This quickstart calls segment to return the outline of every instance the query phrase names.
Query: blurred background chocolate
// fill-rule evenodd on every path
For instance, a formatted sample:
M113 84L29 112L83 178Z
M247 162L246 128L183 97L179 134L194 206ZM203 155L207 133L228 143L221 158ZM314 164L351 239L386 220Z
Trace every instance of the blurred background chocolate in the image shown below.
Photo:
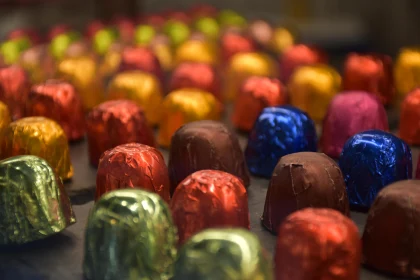
M420 85L420 48L402 48L399 53L395 63L394 72L396 89L400 99L406 95Z
M256 52L257 48L254 42L247 36L241 34L237 32L226 32L221 36L220 41L221 55L223 59L224 63L228 63L229 61L235 54L247 52Z
M219 170L200 170L186 177L176 188L172 198L170 206L173 215L174 221L178 229L179 243L182 244L193 235L205 229L210 228L238 227L248 229L250 228L250 224L248 206L248 199L247 192L242 182L235 176Z
M343 176L336 162L324 154L312 152L301 152L284 156L280 159L273 172L267 192L262 220L263 225L271 232L276 233L280 225L288 215L298 210L309 207L322 208L330 208L338 211L347 216L350 216L349 203Z
M69 83L56 80L48 80L44 82L45 83L33 85L27 99L26 108L26 116L43 116L56 121L63 129L69 141L78 140L84 137L85 133L85 118L80 97L73 86Z
M389 184L398 181L412 178L412 157L410 147L403 141L390 133L378 130L370 130L353 135L345 144L339 159L339 165L344 177L351 206L361 210L365 210L371 206L379 191Z
M162 28L165 35L167 35L170 40L170 43L173 48L177 47L186 41L187 41L190 36L191 32L190 28L189 27L186 23L176 20L168 20L164 25Z
M188 176L196 171L210 169L223 171L235 175L241 180L245 187L248 187L250 180L244 157L240 147L238 139L234 132L230 130L227 126L220 122L206 120L189 123L182 126L176 131L171 140L171 148L169 154L169 162L168 166L171 185L171 193L173 193L178 184Z
M63 33L58 35L53 38L49 44L49 48L50 52L53 56L55 59L60 60L66 56L67 50L71 44L72 44L81 40L81 36L78 32L72 31L68 31L70 32Z
M420 260L418 255L412 253L418 251L420 247L415 230L420 226L420 181L416 180L405 180L391 184L379 192L369 212L362 240L363 244L363 262L367 265L373 268L395 276L404 277L415 278L420 276Z
M64 230L66 228L76 222L70 200L65 191L62 181L56 174L51 166L44 160L35 156L28 155L13 157L0 161L0 196L2 200L8 202L0 204L0 213L2 213L2 218L0 222L0 245L23 244L37 240L46 238Z
M256 279L273 280L272 266L270 260L257 237L253 233L243 229L236 228L232 229L207 229L195 235L181 247L178 257L175 263L175 270L173 280L196 279L210 280L211 279L232 279L251 280Z
M255 20L249 23L247 30L248 33L255 43L256 42L260 47L264 48L267 48L269 44L273 39L274 32L273 28L270 23L264 20L260 19L259 20Z
M31 47L31 44L28 38L24 37L23 38L11 39L13 40L8 40L0 44L0 58L2 62L6 65L12 65L18 62L19 58L22 53L23 52Z
M245 150L245 156L247 164L251 174L267 178L271 178L272 173L278 162L281 157L289 154L306 151L317 152L317 136L314 123L306 113L292 106L286 105L287 106L269 107L264 109L256 121L254 126L249 135L248 139L248 143Z
M130 143L139 143L154 147L155 143L153 132L144 114L143 109L131 101L125 100L114 100L105 102L94 108L89 114L86 119L87 125L87 130L89 157L90 163L97 167L102 153L119 145Z
M192 39L186 41L178 46L175 51L174 58L174 64L178 65L182 63L189 62L205 63L210 65L215 66L219 64L219 56L218 51L216 46L213 42L205 40L196 40Z
M90 213L85 234L85 251L83 266L83 271L86 278L90 280L109 279L131 279L133 274L145 279L171 279L173 272L173 265L177 252L176 246L177 242L176 228L173 222L169 208L162 198L156 194L137 189L126 189L113 191L104 195L95 204Z
M336 210L330 209L322 209L308 208L296 212L287 217L279 229L275 254L275 271L276 279L294 279L298 280L315 279L332 279L353 280L360 279L360 264L362 252L362 247L357 226L353 221Z
M281 55L296 44L297 38L296 32L294 32L288 28L281 26L274 28L272 36L268 46L268 49L278 55Z
M241 15L237 12L233 10L229 9L222 9L224 10L220 10L217 16L217 19L219 23L222 28L227 28L232 27L243 28L247 25L247 20Z
M131 143L117 146L103 153L100 159L96 179L96 187L95 200L97 200L104 194L113 190L128 188L141 188L159 194L168 203L170 199L170 195L168 170L162 155L157 149L149 146L137 143Z
M48 48L44 45L39 45L30 48L22 52L18 64L22 66L27 72L29 76L32 83L41 83L50 78L52 78L55 72L56 65L54 59L49 52Z
M196 18L193 25L194 26L194 30L199 32L204 35L207 39L212 40L217 40L219 35L220 35L220 28L218 22L214 18L207 16L201 16Z
M420 88L417 88L412 91L406 95L401 105L400 117L399 122L399 137L407 143L411 145L420 145L420 121L419 123L420 115Z
M21 155L32 155L37 156L46 160L60 177L64 180L70 179L73 175L73 167L71 162L67 137L59 124L52 120L44 117L27 117L10 123L5 133L1 149L1 154L2 158L6 158Z
M93 35L91 39L91 41L92 47L95 52L100 55L105 55L109 50L112 45L119 39L119 35L117 30L116 29L104 27L104 28L97 30Z
M361 91L349 91L340 93L333 98L330 104L326 115L323 122L322 131L322 135L320 141L320 148L324 153L333 158L339 158L344 145L348 139L357 133L371 129L375 129L389 131L388 118L384 107L381 103L378 98L370 93Z

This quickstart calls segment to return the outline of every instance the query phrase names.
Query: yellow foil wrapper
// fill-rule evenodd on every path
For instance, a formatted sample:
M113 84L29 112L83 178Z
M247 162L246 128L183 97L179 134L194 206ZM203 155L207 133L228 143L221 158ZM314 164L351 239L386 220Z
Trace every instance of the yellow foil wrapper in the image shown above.
M102 82L98 73L98 68L94 59L88 56L78 57L66 58L61 61L58 66L57 75L60 78L66 80L75 86L81 97L85 110L89 110L101 103L104 99L104 90Z
M239 53L233 56L230 61L227 67L225 76L223 92L224 96L227 101L231 101L235 100L238 92L243 82L248 78L252 76L258 76L277 77L277 69L276 64L272 58L267 55L263 53L255 52L249 52L247 53Z
M208 41L200 40L189 40L180 45L176 50L174 59L176 65L185 62L193 62L204 63L213 65L217 65L219 61L217 47L212 43Z
M27 117L10 123L5 132L1 156L4 158L20 155L32 155L40 157L46 160L60 177L64 180L70 179L73 175L73 168L71 163L67 138L62 128L54 121L50 119L42 117Z
M111 48L103 57L98 70L101 76L106 77L108 77L114 75L118 70L121 60L122 55L121 57L122 46L114 46L116 47L111 47Z
M172 135L183 125L190 122L202 120L219 120L222 111L221 104L215 99L214 95L208 92L196 89L181 89L172 92L165 97L161 110L163 115L162 115L158 137L158 144L164 147L169 147Z
M401 49L396 61L394 70L395 84L398 94L402 97L406 95L414 89L420 86L420 47L418 48L405 48Z
M174 62L174 56L172 51L169 45L165 44L156 44L151 46L152 50L158 59L162 67L165 71L169 71L172 70Z
M121 99L127 99L135 102L144 109L146 117L149 123L156 126L159 123L161 115L161 105L163 97L159 80L154 75L140 71L126 71L128 72L123 72L115 76L111 81L108 90L108 100Z
M295 36L294 35L291 31L286 28L282 27L279 27L274 29L273 35L271 41L269 45L270 47L275 53L279 54L283 54L286 49L294 45L296 40Z
M338 72L332 68L326 65L312 65L310 66L304 66L299 68L293 73L288 85L290 101L293 106L295 106L308 113L313 120L320 123L323 119L330 103L335 94L339 92L341 87L341 78Z

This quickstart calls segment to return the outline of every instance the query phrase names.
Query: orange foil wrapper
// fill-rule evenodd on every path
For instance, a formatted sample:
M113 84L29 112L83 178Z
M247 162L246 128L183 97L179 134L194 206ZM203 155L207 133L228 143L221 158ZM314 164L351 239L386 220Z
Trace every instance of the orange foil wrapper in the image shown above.
M282 105L286 103L287 97L284 87L278 79L274 79L263 77L251 77L244 82L237 98L232 116L232 122L236 128L245 131L250 131L262 110L267 107Z
M395 84L397 92L399 96L403 97L420 85L420 48L402 48L395 62L394 72Z
M102 156L99 163L96 181L96 189L95 200L97 200L104 194L111 191L124 188L141 188L159 194L168 203L170 199L168 170L162 155L157 149L149 146L137 143L129 143L114 148L105 152Z
M69 83L56 80L47 80L46 82L32 86L26 106L26 116L43 116L56 121L63 129L69 141L78 140L84 137L85 131L85 118L81 100L73 85Z
M63 130L58 123L50 119L43 117L27 117L13 122L7 127L2 145L1 154L2 158L6 158L21 155L33 155L45 159L63 180L70 179L73 175L73 167L71 163L67 138Z
M236 32L227 32L222 36L221 41L221 49L223 60L227 63L231 58L231 57L238 53L247 52L253 52L257 50L257 46L252 39L244 35L240 34Z
M97 166L100 158L104 152L119 145L130 143L139 143L151 146L155 146L154 136L153 131L147 122L146 118L142 109L134 102L126 100L114 100L105 102L94 108L89 114L87 118L87 129L89 156L92 165Z
M225 100L230 101L234 101L244 81L248 78L254 76L277 77L277 70L276 63L267 54L256 52L247 52L245 53L238 53L232 57L226 70L226 74L224 76L224 82L223 93Z
M308 208L289 215L279 229L275 254L275 271L276 279L289 279L298 280L321 279L330 280L334 279L347 280L356 280L360 279L360 267L362 247L357 227L352 220L337 211L330 209L320 209Z
M186 241L186 240L196 233L208 228L237 227L248 229L250 228L250 221L248 207L248 199L247 192L241 181L236 177L228 173L217 170L202 170L194 173L183 180L176 189L170 204L175 224L177 225L180 245Z
M28 94L30 89L30 82L28 76L22 67L13 65L1 68L0 69L0 101L6 104L10 111L11 115L14 120L24 117L25 104L27 101Z
M299 44L288 48L283 54L280 59L280 77L283 82L287 83L296 68L305 65L318 64L327 64L328 60L326 54L322 51L317 48L301 44Z
M210 65L202 63L195 63L185 62L176 67L173 72L170 83L170 89L171 91L183 88L195 88L203 90L212 93L220 102L223 99L220 92L220 78L216 72L215 68Z
M165 147L169 147L173 134L183 125L190 122L202 120L219 120L221 115L222 107L213 94L197 89L187 88L174 91L167 95L164 100L161 110L163 113L160 123L160 127L158 137L158 145Z
M210 64L216 66L219 62L219 56L217 48L212 42L200 40L195 40L191 39L178 46L175 52L174 58L175 66L185 62L194 62Z
M110 82L108 90L108 99L127 99L132 101L144 109L145 115L148 121L152 125L156 125L159 123L161 116L161 105L163 99L161 86L157 78L153 75L145 72L137 71L127 71L116 75Z
M399 128L399 137L410 145L420 145L420 92L420 88L417 88L406 96L401 105L400 119Z
M348 55L345 62L343 78L343 90L356 90L369 92L376 95L383 104L388 104L391 102L394 95L393 72L392 58L385 55L372 54L366 55L354 53Z

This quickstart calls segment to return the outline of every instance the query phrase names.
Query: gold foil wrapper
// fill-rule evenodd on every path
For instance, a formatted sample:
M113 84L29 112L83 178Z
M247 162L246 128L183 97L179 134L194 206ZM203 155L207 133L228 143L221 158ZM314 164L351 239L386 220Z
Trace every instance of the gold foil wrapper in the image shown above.
M10 113L7 106L2 102L0 102L0 147L1 147L4 137L6 131L11 121L11 118ZM0 158L3 158L1 148L0 150Z
M176 130L184 124L195 121L204 120L219 120L222 109L220 104L214 96L214 95L208 92L196 89L181 89L172 92L165 97L161 111L163 115L162 115L158 137L158 144L164 147L169 147L172 135L174 134Z
M162 67L165 71L169 71L172 70L174 62L174 55L172 51L172 50L168 44L156 44L151 46L151 48L154 53L158 59Z
M122 56L121 54L123 46L120 44L115 44L110 47L110 48L105 54L99 64L99 69L98 69L100 76L104 77L108 77L114 75L118 70L121 60Z
M161 115L161 104L163 99L161 87L158 79L154 75L140 71L126 71L128 72L123 72L115 76L110 83L108 90L108 100L123 99L131 100L141 106L145 112L146 118L150 124L155 125L159 123Z
M312 65L310 66L304 66L299 68L293 73L288 85L290 102L294 106L295 106L309 114L312 119L317 122L321 122L326 114L328 107L333 97L340 91L341 85L341 78L338 72L332 68L326 65Z
M204 63L212 65L217 65L219 62L217 47L212 43L208 41L198 40L188 40L179 46L176 50L174 59L176 65L185 62L195 62Z
M85 110L89 110L100 103L104 100L104 89L101 78L98 74L98 68L94 59L88 56L65 58L59 63L57 71L57 76L73 84L81 96L83 107L84 105Z
M70 179L73 175L73 167L71 163L67 138L63 130L55 121L42 117L27 117L13 122L7 127L2 145L1 154L2 158L6 158L19 155L32 155L40 157L46 160L60 177L64 180Z
M248 78L252 76L256 76L277 77L277 72L276 64L272 58L267 55L263 53L255 52L248 52L246 53L239 53L233 56L230 61L227 67L225 77L223 93L224 96L227 101L231 101L235 100L239 90L243 82Z
M394 67L394 71L395 85L398 94L402 97L406 95L420 85L420 47L416 48L402 48L398 56Z
M296 40L295 35L288 29L284 27L278 27L274 29L272 37L269 44L270 49L272 49L275 53L279 54L283 54L286 49L294 45Z

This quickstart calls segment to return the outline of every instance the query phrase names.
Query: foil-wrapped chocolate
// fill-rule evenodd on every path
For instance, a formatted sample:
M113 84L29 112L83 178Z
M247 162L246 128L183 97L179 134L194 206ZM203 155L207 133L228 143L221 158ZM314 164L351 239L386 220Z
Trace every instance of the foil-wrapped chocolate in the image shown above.
M48 79L53 77L56 67L54 59L49 53L48 48L44 45L39 45L26 50L21 54L20 59L18 64L22 66L26 70L29 75L30 79L32 83L39 83L43 82Z
M264 108L276 106L285 104L287 100L286 91L284 87L278 79L273 79L265 77L249 77L243 84L237 97L232 115L232 123L237 128L244 131L250 131L258 117Z
M115 17L112 21L112 26L116 29L119 39L125 44L130 44L133 42L133 38L135 31L135 25L133 21L130 18L126 17Z
M176 67L173 72L171 77L170 84L170 90L173 91L178 89L187 88L195 88L203 90L212 93L219 101L223 101L220 90L220 78L215 68L210 65L203 63L185 62Z
M326 65L312 65L310 66L304 66L297 68L291 77L288 84L290 103L295 106L308 113L311 118L318 122L322 122L327 112L329 104L333 98L341 89L341 78L339 73L334 69Z
M68 48L71 44L79 40L80 40L81 35L75 32L66 32L68 33L63 33L54 37L51 41L50 44L49 49L52 55L58 60L62 59L65 55Z
M112 28L103 28L101 29L96 31L92 38L92 46L95 52L100 55L104 55L108 52L110 48L118 39L118 31Z
M174 20L168 20L163 27L163 30L164 34L168 36L173 47L176 47L187 41L190 36L191 32L190 28L189 27L186 23L180 21Z
M0 102L0 147L1 147L3 139L9 125L11 121L10 113L8 107L2 102ZM0 149L0 158L4 158L3 157L1 153L1 148Z
M0 153L3 158L6 158L19 155L32 155L37 156L46 160L60 177L64 180L70 179L73 175L73 168L70 157L68 141L64 131L59 124L52 120L44 117L26 117L11 123L6 130Z
M7 40L11 40L24 38L28 38L31 43L32 47L39 44L43 41L41 36L38 30L37 29L29 28L17 28L19 29L15 29L8 33L7 37L6 35Z
M220 11L217 16L217 19L219 23L222 28L235 27L243 28L247 25L247 21L243 16L238 13L234 11L229 9L225 9Z
M189 9L189 13L192 18L205 17L213 17L217 16L218 10L217 8L211 5L207 4L199 3L201 4L195 4Z
M98 74L98 68L96 62L92 57L86 56L79 57L65 58L58 64L57 71L57 78L59 78L67 81L74 85L82 100L82 103L85 110L91 110L95 106L101 103L104 98L104 87L102 83L101 78Z
M277 233L280 225L286 218L290 214L301 209L309 207L320 208L329 208L334 209L347 216L350 216L349 203L346 191L346 187L342 173L339 167L335 161L322 153L310 152L300 152L284 156L280 159L273 172L267 192L262 219L262 223L270 232Z
M249 174L241 148L236 134L221 122L204 120L189 123L182 126L176 131L171 140L171 147L169 155L169 162L168 166L171 185L171 193L173 193L178 184L189 175L197 171L206 169L219 170L232 174L238 177L247 188L250 182Z
M170 206L174 221L178 229L179 243L182 244L192 236L197 233L205 229L210 228L238 227L248 229L250 228L250 220L248 208L248 199L247 192L242 182L234 175L218 170L201 170L191 174L182 181L176 188L172 198Z
M285 27L278 27L273 30L273 34L270 42L268 47L271 50L275 53L279 55L283 55L284 53L288 51L289 48L292 48L296 41L296 34L289 29Z
M217 65L219 62L219 60L217 48L212 42L199 40L189 40L178 46L175 51L174 60L175 66L185 62L193 62L204 63L212 65Z
M147 121L142 108L132 101L124 100L106 101L94 108L88 115L86 120L87 126L88 146L90 163L96 167L99 163L100 158L104 152L119 145L130 143L139 143L154 147L155 144L153 132Z
M26 108L26 116L43 116L56 121L63 129L69 141L78 140L84 137L85 131L85 119L81 99L73 86L69 83L56 80L48 80L41 84L33 85L27 99Z
M25 104L27 101L28 94L30 89L30 82L28 76L22 67L14 65L0 68L0 101L6 104L9 108L12 119L18 119L24 117Z
M173 266L177 253L177 231L172 219L169 208L162 198L156 194L138 189L124 189L110 192L101 197L95 204L89 215L85 237L85 246L83 268L86 279L91 280L116 279L171 279L173 272Z
M173 63L174 57L174 56L173 52L171 48L168 44L158 42L156 43L155 43L150 46L152 50L158 59L164 71L169 72L173 67L174 61Z
M247 32L249 35L253 40L255 42L261 47L266 48L272 40L274 33L273 26L272 28L271 24L264 20L258 19L260 20L255 20L250 23L247 28Z
M236 32L227 32L221 37L220 41L221 55L225 63L228 63L231 58L235 55L239 53L243 53L254 52L257 50L257 47L253 40L247 36L241 34Z
M357 133L371 129L375 129L389 131L388 118L385 109L378 98L370 93L361 91L350 91L348 92L343 92L335 96L331 102L323 122L322 131L322 135L320 139L320 147L323 152L329 156L336 159L339 158L344 145L348 139Z
M277 243L275 253L275 273L276 279L292 279L296 280L323 279L356 280L360 279L360 264L362 252L362 247L357 226L353 221L339 212L332 209L322 209L308 208L296 212L287 217L280 227L277 239Z
M183 125L190 122L202 120L219 120L221 113L221 105L214 96L214 95L208 92L197 89L188 88L173 91L166 96L163 102L161 110L162 110L162 117L160 123L160 127L157 141L160 146L169 147L172 137L177 130Z
M400 51L395 63L394 70L395 87L399 96L403 97L410 92L420 85L420 48L402 48Z
M226 71L224 79L224 83L223 94L227 101L234 101L241 86L246 79L252 76L256 76L277 77L277 71L274 60L266 54L258 52L245 52L243 53L239 53L233 56L229 62Z
M146 46L150 45L153 39L155 38L157 31L155 27L151 25L147 24L141 24L136 27L134 35L134 43L138 46Z
M415 253L420 249L416 230L420 225L420 180L405 180L391 184L379 192L369 211L362 239L363 247L363 261L367 266L392 275L407 278L418 278L420 275L420 264L419 255Z
M84 35L86 38L86 39L91 41L97 32L101 30L106 28L106 24L102 21L98 19L96 19L88 23L84 29Z
M161 86L157 78L153 75L146 72L138 71L127 71L118 74L111 80L108 89L108 94L107 98L110 100L123 99L131 100L144 109L145 116L151 125L157 125L160 120L162 111L161 109L163 97Z
M56 37L62 34L64 34L72 31L72 27L70 25L62 23L54 25L50 28L47 34L47 40L50 41L51 41Z
M168 203L170 199L170 195L168 169L166 165L162 154L155 148L145 145L137 143L130 143L117 146L103 153L100 159L98 169L96 180L96 187L95 200L97 200L104 194L114 190L126 188L141 188L159 194Z
M52 167L44 160L35 156L28 155L13 157L0 161L0 197L3 202L0 206L0 245L22 244L48 237L62 231L67 227L76 222L70 201L66 193L62 182L55 173Z
M179 251L178 257L175 263L175 271L173 280L197 279L206 280L216 279L233 280L257 280L255 279L274 280L271 261L256 235L247 230L237 228L235 229L207 229L193 236L190 240L185 243Z
M280 158L286 155L299 152L308 151L314 152L317 151L317 136L314 123L307 114L291 106L281 106L277 107L269 107L264 109L256 121L254 126L249 135L248 142L245 152L245 156L248 168L252 174L271 179L272 173Z
M280 70L281 80L286 84L295 70L301 66L315 64L324 64L328 63L328 58L324 52L317 48L301 44L297 44L286 49L280 59Z
M394 86L392 58L386 55L374 54L365 55L356 53L352 53L347 56L345 63L343 77L343 89L348 90L365 91L373 94L377 96L383 104L389 104L393 99L395 90Z
M199 17L194 23L194 29L199 32L205 35L207 39L216 40L218 37L220 32L220 28L218 23L214 18L210 17Z
M106 53L99 59L97 74L101 77L103 77L103 80L107 81L118 72L120 65L122 55L121 54L122 50L124 46L120 43L115 43L110 46L110 47Z
M420 145L420 125L419 121L420 115L420 88L413 89L413 91L406 95L401 105L400 115L399 130L399 137L410 145Z
M1 64L10 65L16 64L19 60L20 55L26 50L31 47L31 44L28 38L24 37L23 38L15 39L6 41L0 44L0 60Z
M344 146L339 160L339 164L343 174L346 183L350 204L356 208L363 210L370 207L380 190L392 183L398 181L412 178L412 157L410 147L402 140L390 133L378 130L369 130L355 135L348 140Z

